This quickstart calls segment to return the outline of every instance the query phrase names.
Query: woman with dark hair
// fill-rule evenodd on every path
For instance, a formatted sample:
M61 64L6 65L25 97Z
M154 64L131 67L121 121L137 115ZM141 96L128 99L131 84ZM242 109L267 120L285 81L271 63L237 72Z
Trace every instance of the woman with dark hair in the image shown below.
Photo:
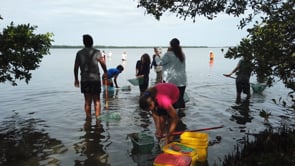
M185 89L187 85L186 67L185 60L185 56L180 45L180 41L176 38L173 38L170 42L170 46L165 54L164 54L162 58L163 74L164 72L163 80L168 83L172 83L176 85L178 88L180 92L179 98L177 102L174 105L175 108L182 109L182 111L185 107L185 102L183 98L184 97Z
M146 53L142 55L140 60L137 61L136 66L136 77L143 77L143 83L139 85L140 92L140 96L142 95L144 91L148 88L149 84L149 80L150 66L151 63L150 56Z
M140 108L144 110L150 111L152 112L152 116L156 127L156 133L155 133L158 138L163 138L161 137L165 136L165 142L166 144L174 140L173 134L172 134L175 130L179 121L179 116L178 118L177 112L173 106L174 103L178 101L179 95L179 91L177 87L173 84L169 83L159 83L152 87L146 90L140 98L139 102Z

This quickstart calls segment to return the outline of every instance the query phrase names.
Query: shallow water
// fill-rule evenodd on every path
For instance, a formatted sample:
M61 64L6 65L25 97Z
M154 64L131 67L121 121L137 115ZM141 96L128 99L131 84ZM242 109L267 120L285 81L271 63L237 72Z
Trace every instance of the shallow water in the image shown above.
M1 84L0 97L1 126L0 130L2 155L5 150L5 156L1 156L0 164L13 165L126 165L152 165L155 156L160 152L156 145L151 151L141 151L134 148L127 135L131 133L137 133L143 131L147 131L153 134L155 129L152 119L149 114L139 109L138 104L139 88L131 85L131 92L119 90L109 94L108 110L104 109L105 101L102 92L102 113L120 113L122 119L96 121L93 116L93 121L85 121L85 114L83 108L84 99L79 89L74 87L73 66L75 55L77 49L51 49L51 55L45 56L39 68L33 72L31 81L27 84L20 82L15 88L8 83ZM236 143L242 143L244 137L248 134L255 134L270 126L277 127L284 125L290 125L294 127L295 114L273 103L272 99L286 98L288 90L279 82L275 83L273 87L265 89L262 94L253 94L249 104L242 109L234 109L235 93L234 80L221 75L224 73L228 73L235 67L237 60L224 59L220 48L185 48L187 67L188 85L186 90L190 98L185 111L185 116L181 118L182 125L181 129L187 129L191 130L224 125L221 129L202 131L209 134L209 141L215 141L217 136L221 136L221 141L208 147L208 164L220 163L225 155L232 152ZM135 76L135 64L142 54L146 52L152 55L154 49L112 49L112 57L107 59L107 67L114 67L121 63L121 55L123 51L127 51L127 60L124 64L125 69L118 79L119 86L130 85L127 80ZM259 113L262 109L271 113L268 124L264 122L264 118L260 117ZM209 53L211 49L215 54L214 63L209 63ZM151 86L155 80L155 73L151 70L150 79ZM250 80L255 83L255 76ZM110 51L105 48L106 53Z

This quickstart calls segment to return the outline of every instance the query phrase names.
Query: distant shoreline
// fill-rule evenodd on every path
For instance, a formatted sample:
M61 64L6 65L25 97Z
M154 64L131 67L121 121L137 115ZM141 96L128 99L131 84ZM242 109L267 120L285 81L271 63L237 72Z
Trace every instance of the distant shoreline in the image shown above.
M160 47L165 48L168 46L108 46L96 45L93 47L98 48L149 48ZM83 48L83 46L79 46L63 45L55 45L51 46L51 48L55 48L59 49L58 48L62 49L69 48L69 49L76 48ZM227 48L231 46L226 46L222 47L218 46L218 47L217 46L213 47L205 46L182 46L182 48L223 48Z

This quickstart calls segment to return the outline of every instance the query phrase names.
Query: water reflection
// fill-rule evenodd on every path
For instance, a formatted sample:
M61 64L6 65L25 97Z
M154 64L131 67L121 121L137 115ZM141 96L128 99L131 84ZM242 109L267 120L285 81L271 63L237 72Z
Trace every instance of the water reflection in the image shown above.
M212 61L210 58L209 63L210 71L211 71L213 67L214 62L213 58Z
M0 129L0 165L9 165L13 166L18 165L46 165L50 164L57 165L61 162L57 158L53 157L57 154L63 154L68 150L61 141L50 137L44 130L48 127L43 120L31 118L21 117L18 113L14 111L15 114L11 117L5 119L2 123Z
M244 101L239 105L233 106L231 107L235 110L235 114L232 115L230 119L230 120L235 121L236 121L237 124L245 125L246 123L250 123L252 121L253 117L249 115L250 110L249 107L250 103L247 99L246 101Z
M101 134L105 132L102 125L100 121L96 120L94 124L92 124L92 121L93 120L89 119L85 121L84 127L85 135L80 138L82 140L78 143L74 144L74 148L76 152L82 156L84 156L87 158L84 160L76 160L75 163L76 166L83 165L89 166L96 165L109 165L108 162L108 155L105 151L104 146L101 140L105 140L105 136Z

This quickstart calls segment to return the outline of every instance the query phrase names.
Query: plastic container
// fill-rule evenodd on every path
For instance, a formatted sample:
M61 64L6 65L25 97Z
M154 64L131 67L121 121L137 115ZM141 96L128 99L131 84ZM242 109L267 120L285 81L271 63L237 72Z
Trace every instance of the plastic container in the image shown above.
M198 160L196 161L206 161L208 153L208 146L209 140L208 142L209 137L207 133L195 132L185 132L180 135L180 143L191 146L192 147L196 149L198 156Z
M107 112L103 114L98 117L98 120L107 121L119 121L121 120L121 116L120 112L113 112L107 111Z
M127 86L122 86L120 89L123 91L131 91L131 86L129 85L125 85Z
M208 146L208 137L209 137L207 133L195 132L185 132L180 135L180 137L181 143L193 146L194 148L195 146L207 148Z
M177 155L181 155L190 156L192 159L192 161L191 165L194 166L195 164L198 159L198 157L197 150L191 146L182 144L177 142L174 142L170 143L164 146L162 149L164 153L172 154Z
M155 159L153 165L156 166L190 166L192 162L192 158L190 156L182 155L177 155L165 153L160 153Z
M143 153L147 153L151 152L152 148L153 150L154 144L154 137L150 135L149 134L144 132L139 132L141 133L136 133L128 134L129 139L130 138L133 145L133 148L136 148L139 152Z
M137 78L129 79L128 80L132 85L137 86L143 84L143 77L135 77Z
M116 89L112 86L108 86L104 85L103 88L104 92L106 90L110 91L114 91Z
M255 83L250 83L251 86L254 93L262 93L266 87L267 85L264 83L257 83L253 84Z

